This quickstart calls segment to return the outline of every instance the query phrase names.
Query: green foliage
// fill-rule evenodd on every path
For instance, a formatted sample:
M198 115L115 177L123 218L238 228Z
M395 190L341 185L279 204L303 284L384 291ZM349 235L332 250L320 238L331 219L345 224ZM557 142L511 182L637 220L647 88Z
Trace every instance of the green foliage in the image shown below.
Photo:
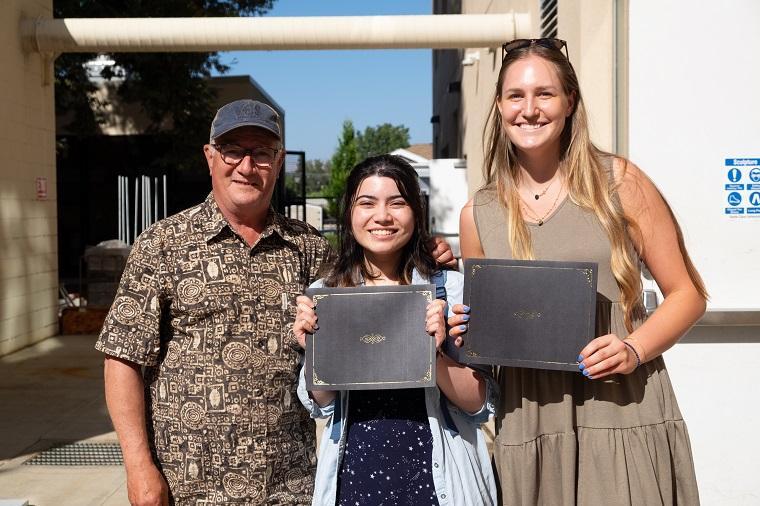
M306 161L306 191L308 197L319 197L323 195L330 181L330 160L326 161L316 159Z
M409 129L401 125L393 125L386 123L375 127L366 127L363 133L357 131L356 141L359 160L363 160L368 157L387 153L400 148L405 148L409 146Z
M170 149L156 155L155 166L198 166L198 147L207 141L208 127L213 111L214 91L209 87L207 79L212 72L225 73L229 68L221 62L217 52L200 53L119 53L107 54L116 64L104 67L96 78L118 82L117 91L120 102L138 104L149 121L148 133L163 139ZM53 0L55 18L100 17L188 17L261 15L271 8L274 0L164 0L147 2L142 0ZM93 97L96 87L83 64L95 58L96 54L78 54L66 53L57 58L55 64L55 83L56 115L69 120L66 129L78 135L96 134L104 118L106 103Z
M338 243L338 236L336 232L335 232L327 231L329 232L324 232L323 235L327 241L330 245L333 251L338 251L339 244Z
M355 131L352 121L348 120L343 123L341 136L339 140L339 144L330 162L330 180L325 192L325 196L331 199L328 209L329 215L337 218L339 210L339 200L345 190L346 182L348 174L355 164L359 161Z

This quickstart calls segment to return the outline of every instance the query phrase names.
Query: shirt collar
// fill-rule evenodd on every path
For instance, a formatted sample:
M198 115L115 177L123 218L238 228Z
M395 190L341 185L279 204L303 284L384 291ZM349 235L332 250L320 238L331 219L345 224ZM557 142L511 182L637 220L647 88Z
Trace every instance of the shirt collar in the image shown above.
M210 241L226 230L235 233L234 230L224 216L214 198L211 192L201 205L201 212L197 214L204 220L203 226L206 242ZM266 223L259 240L265 239L273 234L277 234L283 239L291 243L295 243L295 237L292 230L286 218L270 207L267 214Z

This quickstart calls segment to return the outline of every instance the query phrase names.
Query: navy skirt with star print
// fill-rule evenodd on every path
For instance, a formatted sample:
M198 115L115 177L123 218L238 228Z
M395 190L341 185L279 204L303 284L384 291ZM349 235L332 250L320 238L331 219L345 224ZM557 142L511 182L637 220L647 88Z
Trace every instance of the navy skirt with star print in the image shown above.
M433 441L426 410L424 389L401 389L391 390L351 391L348 406L346 446L339 472L337 496L337 506L438 506L431 468Z

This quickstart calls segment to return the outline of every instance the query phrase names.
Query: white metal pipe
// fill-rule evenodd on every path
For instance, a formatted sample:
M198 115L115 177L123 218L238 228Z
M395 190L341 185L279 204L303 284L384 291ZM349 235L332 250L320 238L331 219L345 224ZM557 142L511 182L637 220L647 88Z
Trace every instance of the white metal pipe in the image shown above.
M166 188L167 181L167 177L165 173L163 176L163 205L164 213L163 217L166 218L167 216L167 186Z
M147 213L146 222L146 228L150 226L153 222L152 203L152 187L151 180L150 176L146 176L146 209Z
M122 225L121 227L123 236L121 240L125 243L129 242L128 241L128 232L127 217L128 213L127 208L128 197L127 184L127 180L126 176L121 176L121 219Z
M142 221L141 219L142 227L142 231L147 227L146 220L146 183L144 174L141 178L141 184L142 188L141 195L141 203Z
M123 222L122 221L122 180L121 176L117 176L117 211L118 219L117 217L118 227L118 233L117 235L119 240L122 240L122 226Z
M135 180L134 204L134 212L133 235L133 239L136 239L138 234L138 205L139 183L139 178L136 177Z
M123 242L128 243L129 230L128 227L128 181L126 176L121 176L122 184L122 198L121 202L122 206L122 220Z
M157 18L109 18L21 19L22 40L26 50L41 53L82 52L189 52L245 50L371 49L496 47L511 39L531 36L530 14L501 13L494 14L372 16L292 17Z
M159 221L158 220L158 178L154 177L153 199L154 203L153 216L153 222Z
M144 187L143 194L144 206L143 215L144 213L143 222L143 231L148 227L150 223L149 219L150 215L149 204L150 203L149 194L150 190L149 185L149 180L147 176L143 176L143 189Z
M129 196L129 181L128 176L124 176L124 189L125 215L124 219L125 227L125 241L127 245L131 244L129 232L130 232L130 219Z

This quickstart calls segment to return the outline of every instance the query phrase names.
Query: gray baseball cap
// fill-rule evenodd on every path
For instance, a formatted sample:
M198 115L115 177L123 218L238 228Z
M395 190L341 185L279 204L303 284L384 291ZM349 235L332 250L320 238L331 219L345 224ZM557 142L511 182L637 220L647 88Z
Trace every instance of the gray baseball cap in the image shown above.
M243 126L252 126L262 128L274 134L278 139L282 140L281 131L278 113L270 106L261 102L249 99L241 99L227 104L221 107L217 112L212 122L210 133L210 142L226 133Z

